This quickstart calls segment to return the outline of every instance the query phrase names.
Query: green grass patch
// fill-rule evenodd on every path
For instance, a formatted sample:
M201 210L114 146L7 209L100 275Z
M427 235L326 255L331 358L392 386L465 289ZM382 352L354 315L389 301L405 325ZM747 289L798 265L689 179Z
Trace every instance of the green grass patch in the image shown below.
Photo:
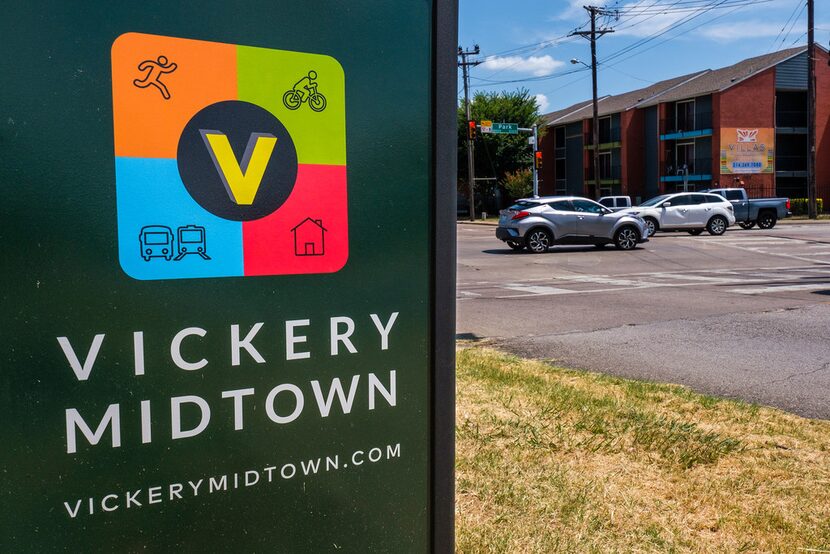
M800 549L830 549L830 423L799 418L773 409L701 395L679 386L641 382L558 368L474 346L458 350L457 458L458 551L469 552L791 552Z

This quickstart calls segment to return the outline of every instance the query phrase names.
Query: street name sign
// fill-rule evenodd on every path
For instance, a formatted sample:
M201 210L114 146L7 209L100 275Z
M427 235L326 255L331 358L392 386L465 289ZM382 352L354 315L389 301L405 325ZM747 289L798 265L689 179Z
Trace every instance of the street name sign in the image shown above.
M492 134L518 134L518 123L492 123Z
M91 3L81 10L27 3L7 5L0 28L4 43L2 66L11 80L0 91L0 181L7 195L2 221L2 330L0 552L453 552L453 523L456 2L441 0L405 4L277 1L207 2L186 6L152 0L138 4ZM389 50L403 32L405 45Z

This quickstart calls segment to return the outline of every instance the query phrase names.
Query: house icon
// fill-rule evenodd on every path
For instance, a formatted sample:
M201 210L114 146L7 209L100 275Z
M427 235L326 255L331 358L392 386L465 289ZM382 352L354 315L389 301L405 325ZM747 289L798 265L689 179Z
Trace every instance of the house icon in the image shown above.
M294 235L294 247L296 256L321 256L325 254L325 244L324 235L327 230L322 226L322 220L308 217L290 230Z

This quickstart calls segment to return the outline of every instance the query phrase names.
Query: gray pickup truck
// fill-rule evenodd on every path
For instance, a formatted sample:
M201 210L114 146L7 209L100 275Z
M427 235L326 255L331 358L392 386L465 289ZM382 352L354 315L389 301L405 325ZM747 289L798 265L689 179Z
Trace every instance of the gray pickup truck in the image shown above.
M720 188L718 189L710 189L704 192L719 194L732 203L737 224L746 229L750 229L756 225L762 229L772 229L779 219L785 218L791 215L789 198L775 198L749 199L744 188Z

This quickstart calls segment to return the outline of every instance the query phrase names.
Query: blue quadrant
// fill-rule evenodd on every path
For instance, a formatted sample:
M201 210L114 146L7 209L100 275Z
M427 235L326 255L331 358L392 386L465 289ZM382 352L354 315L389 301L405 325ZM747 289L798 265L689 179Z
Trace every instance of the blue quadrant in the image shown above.
M242 223L219 218L201 208L187 192L179 176L176 160L117 157L116 162L116 180L119 256L122 269L133 278L145 280L238 276L243 276ZM203 246L205 256L195 253ZM170 254L162 254L166 248Z

